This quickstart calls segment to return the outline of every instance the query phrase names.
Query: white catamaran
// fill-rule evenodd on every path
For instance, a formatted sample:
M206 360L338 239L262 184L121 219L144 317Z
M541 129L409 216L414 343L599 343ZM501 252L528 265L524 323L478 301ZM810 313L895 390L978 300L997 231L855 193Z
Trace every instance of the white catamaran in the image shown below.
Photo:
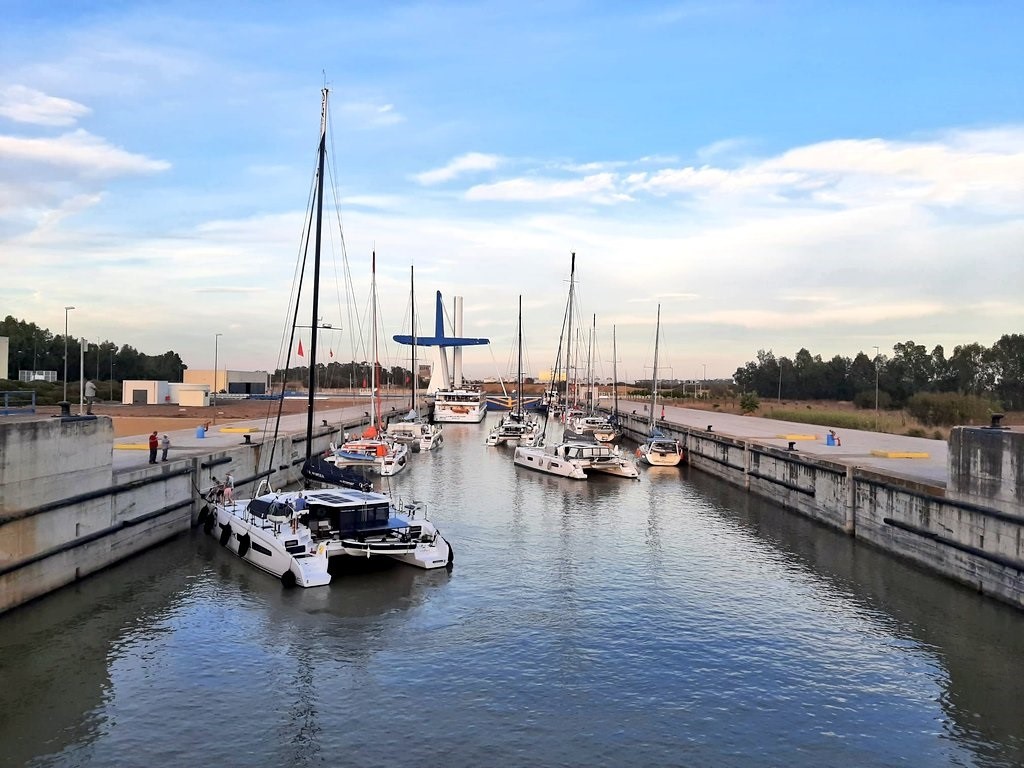
M317 334L313 332L310 351L305 463L301 472L308 482L320 484L320 489L278 492L271 489L267 478L262 481L253 499L226 499L218 493L208 493L198 519L206 532L217 538L221 545L248 563L281 579L285 584L306 587L329 585L328 558L340 556L372 557L383 556L426 569L449 567L453 564L453 549L432 523L425 518L420 504L396 504L388 495L372 491L370 484L354 471L341 469L312 454L316 370ZM317 328L321 231L328 108L328 89L323 89L316 197L309 216L315 216L315 237L312 302L313 328ZM272 475L276 463L272 447L264 475ZM301 290L301 270L297 283Z

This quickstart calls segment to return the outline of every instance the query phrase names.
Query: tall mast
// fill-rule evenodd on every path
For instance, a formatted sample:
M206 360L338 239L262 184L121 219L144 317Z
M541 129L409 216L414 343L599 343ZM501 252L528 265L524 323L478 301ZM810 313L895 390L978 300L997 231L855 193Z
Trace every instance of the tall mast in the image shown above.
M613 421L617 422L617 409L618 405L617 394L617 358L616 335L616 326L613 324Z
M310 357L309 364L306 445L306 460L310 460L312 453L312 440L316 378L317 342L317 324L320 270L324 173L327 125L328 90L325 86L322 90L321 134L318 151L317 196L314 260L314 276L312 296Z
M571 362L572 319L572 313L574 297L575 252L571 252L571 266L568 308L567 330L566 347L566 400L565 409L563 412L563 422L569 405L570 382L569 379L569 373Z
M649 433L653 434L655 419L655 413L657 400L658 378L658 354L660 330L660 302L657 307L656 334L653 369L651 410L649 422Z
M516 410L519 417L523 417L522 396L523 383L522 364L522 297L520 293L519 297L518 318L517 330L518 344L517 383L517 403Z
M590 335L590 345L588 353L588 396L589 410L591 416L596 412L595 384L595 363L594 350L596 330L596 312L592 317L592 327Z
M372 425L379 430L380 417L379 408L379 400L377 396L378 366L379 366L377 341L377 318L376 314L377 304L376 288L375 253L375 248L372 253L371 306L371 324L373 363L371 378L371 399Z
M411 331L412 338L411 373L412 382L411 399L411 411L415 411L417 406L417 380L416 357L416 333L415 310L414 273L414 266L411 264L410 269L411 291L410 295L411 309L410 313L412 330Z

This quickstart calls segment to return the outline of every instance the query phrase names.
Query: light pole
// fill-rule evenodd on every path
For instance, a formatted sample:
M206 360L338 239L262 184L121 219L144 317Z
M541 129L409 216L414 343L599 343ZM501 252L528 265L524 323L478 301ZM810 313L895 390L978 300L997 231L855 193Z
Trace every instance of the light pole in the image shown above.
M875 371L876 375L875 379L875 426L877 430L878 416L879 390L879 369L878 364L879 350L879 346L875 345L873 347L876 351L874 362Z
M782 357L779 360L779 366L780 370L779 374L778 393L778 401L781 405L782 373L783 375L782 362Z
M703 372L702 377L702 392L701 397L705 399L707 395L706 380L706 363L702 363Z
M224 334L220 333L215 333L215 359L213 383L213 396L212 405L216 405L217 384L218 372L218 349L219 337Z
M67 402L67 355L68 333L68 315L69 311L74 310L75 306L65 306L65 323L64 346L63 396L63 401Z
M111 402L113 402L113 378L114 356L114 350L113 347L110 351L110 356L109 360L110 364L110 376L109 380L110 398Z

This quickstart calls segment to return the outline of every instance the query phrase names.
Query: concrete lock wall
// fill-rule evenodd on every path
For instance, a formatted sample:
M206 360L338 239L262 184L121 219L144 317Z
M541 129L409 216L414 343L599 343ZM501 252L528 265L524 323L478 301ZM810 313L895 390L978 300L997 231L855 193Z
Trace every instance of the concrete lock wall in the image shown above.
M690 465L788 509L845 532L886 551L1019 608L1024 608L1024 517L1021 513L1021 458L1024 453L1024 433L1002 432L977 435L983 430L956 429L950 447L951 474L965 491L947 494L946 489L731 437L662 424L662 432L685 443ZM624 427L631 437L641 440L647 429L646 421L627 416Z
M3 508L0 512L0 612L29 601L189 530L202 505L201 492L210 488L214 475L222 480L229 470L234 474L237 497L250 496L268 472L273 488L282 488L301 479L301 467L305 459L305 436L281 436L274 442L274 467L267 467L272 441L247 443L154 466L148 464L115 473L112 469L112 427L109 418L69 418L0 424L0 485L3 489ZM338 427L321 427L313 431L313 453L323 453L340 432Z
M113 429L111 420L106 417L70 417L5 423L0 431L0 505L0 515L47 503L66 496L68 488L74 488L80 493L110 486L112 478L112 459Z
M951 495L969 502L990 505L1010 515L1024 518L1024 435L1021 431L997 428L960 427L953 429L950 436L949 483Z

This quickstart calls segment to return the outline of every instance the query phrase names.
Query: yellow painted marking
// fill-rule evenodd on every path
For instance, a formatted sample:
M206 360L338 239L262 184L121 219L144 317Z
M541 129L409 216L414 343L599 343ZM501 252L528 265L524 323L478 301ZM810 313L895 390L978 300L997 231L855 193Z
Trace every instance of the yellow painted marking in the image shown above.
M819 439L817 435L809 434L779 434L776 438L797 441L804 440L806 441Z
M929 458L930 453L926 452L892 451L872 450L871 455L876 457L889 458L916 459L925 459Z
M257 427L223 427L218 431L225 433L252 433L260 431Z
M148 444L136 443L114 443L114 449L127 450L148 450Z

